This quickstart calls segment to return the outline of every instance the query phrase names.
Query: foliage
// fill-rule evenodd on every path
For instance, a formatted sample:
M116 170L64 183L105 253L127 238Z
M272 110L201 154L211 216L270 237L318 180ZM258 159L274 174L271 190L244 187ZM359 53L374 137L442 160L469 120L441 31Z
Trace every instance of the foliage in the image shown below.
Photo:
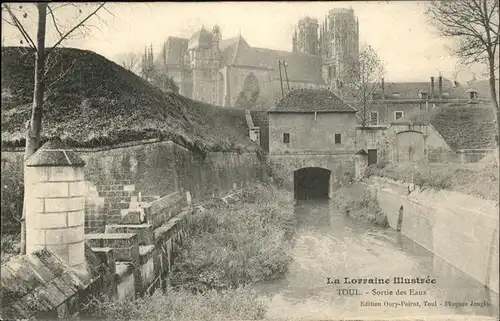
M130 301L117 301L110 299L95 299L84 309L94 318L104 318L108 320L173 320L177 321L218 320L254 320L264 318L266 303L250 290L241 288L224 291L217 291L213 290L200 294L194 294L183 289L165 294L158 291L152 295Z
M375 97L379 90L379 83L384 75L385 71L384 63L373 48L370 45L364 44L361 48L358 60L352 63L352 67L348 70L348 78L341 88L342 93L349 99L354 99L360 108L360 112L357 116L359 117L362 126L366 126L368 124L371 107Z
M254 107L258 99L260 90L258 85L258 81L256 77L252 74L251 74L245 79L242 90L239 94L235 104L235 108L251 109Z
M211 288L229 288L244 284L257 282L282 276L286 271L291 259L291 254L295 224L292 205L288 198L288 193L269 185L259 185L261 186L242 192L239 204L225 204L221 202L211 206L206 206L207 210L195 214L188 227L189 236L174 262L174 283L181 283L190 287L194 286L200 289Z
M2 230L1 239L1 264L5 263L6 262L12 258L12 257L20 254L20 241L21 243L20 235L19 233L15 234L5 234Z
M488 166L481 166L477 163L469 164L442 164L404 163L392 164L382 167L371 166L367 169L366 176L374 176L387 177L396 180L416 184L423 188L446 189L467 194L489 200L498 201L499 195L498 190L499 178L498 169L494 159Z
M274 184L280 188L286 189L289 190L293 189L293 186L289 186L289 172L286 167L285 165L277 163L266 163L266 168L267 176L271 178Z
M152 84L161 89L164 91L168 91L173 92L178 94L179 92L179 88L172 77L167 76L165 73L154 73L152 76Z
M383 213L375 197L368 191L362 188L358 184L354 184L349 187L343 187L336 190L333 194L332 198L338 207L346 214L357 220L387 227L388 225L387 217Z
M140 56L138 53L130 51L131 52L126 52L119 55L118 55L117 59L119 64L124 68L128 70L137 74L140 72Z
M22 179L22 163L11 163L13 164L2 165L1 186L1 223L2 235L7 234L16 234L20 232L20 222L22 210L24 187ZM2 160L3 163L6 160Z

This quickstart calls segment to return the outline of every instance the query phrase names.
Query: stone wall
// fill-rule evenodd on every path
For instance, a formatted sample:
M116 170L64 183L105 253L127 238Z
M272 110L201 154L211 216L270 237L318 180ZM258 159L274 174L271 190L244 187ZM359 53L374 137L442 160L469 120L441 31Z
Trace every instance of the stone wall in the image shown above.
M369 127L363 128L358 126L356 130L356 141L355 150L365 150L366 152L370 149L374 149L377 150L377 162L381 163L390 161L390 145L388 131L386 127Z
M476 153L470 152L464 152L463 155L452 150L441 135L436 131L432 125L425 125L406 123L395 123L388 126L370 126L365 128L357 127L356 136L356 150L362 149L366 150L375 148L378 152L378 162L396 162L407 161L411 158L415 161L421 160L432 163L437 163L458 162L467 163L474 162L480 159L486 152L484 151ZM412 154L408 153L410 148L413 150ZM419 140L421 144L415 144Z
M354 151L346 153L327 153L323 154L319 153L314 154L310 153L298 154L269 154L268 157L269 164L273 178L279 180L277 183L288 190L294 190L294 171L304 168L315 167L326 169L330 171L330 194L338 188L349 183L349 181L355 177L355 156Z
M398 229L398 221L402 233L414 241L495 292L499 294L499 253L498 216L499 208L494 202L478 199L467 195L449 191L422 190L417 186L374 177L367 181L365 186L375 194L380 206L386 215L391 227Z
M86 163L84 170L86 179L85 232L103 232L105 224L115 224L121 222L128 213L136 212L142 202L150 202L177 191L181 192L190 191L194 200L202 199L213 195L221 195L225 192L261 180L261 163L256 153L216 152L203 156L196 154L181 146L170 141L150 140L97 149L74 149ZM10 191L16 192L18 199L22 194L17 192L23 182L22 171L23 151L2 151L2 183L9 183L2 189L2 198L11 196ZM22 207L16 209L21 212ZM15 201L21 203L21 199Z
M356 121L354 113L313 113L269 113L269 152L274 153L312 151L347 151L354 150L356 130ZM283 133L290 133L290 143L283 143ZM341 143L336 145L335 140L335 134L341 134Z

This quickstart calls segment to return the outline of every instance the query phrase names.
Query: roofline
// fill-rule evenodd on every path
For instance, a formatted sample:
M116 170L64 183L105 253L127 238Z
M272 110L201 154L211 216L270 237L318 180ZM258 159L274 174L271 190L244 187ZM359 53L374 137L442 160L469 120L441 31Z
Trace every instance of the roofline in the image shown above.
M399 121L401 122L393 121L389 123L392 125L424 125L424 126L432 124L430 122L420 121L412 121L408 120L406 121Z
M228 64L228 66L235 67L245 68L252 69L259 69L271 71L272 69L268 67L256 66L246 65L242 65L236 64L230 63L232 64Z
M271 110L266 111L269 113L298 113L302 114L317 113L355 113L358 111L354 110L349 111L331 110L326 110L308 111L295 111Z
M288 82L297 83L305 83L309 84L320 85L327 86L324 82L320 82L304 80L296 80L288 79ZM272 77L271 79L275 81L279 81L281 79L278 77ZM269 70L273 71L277 70L275 68L270 68Z

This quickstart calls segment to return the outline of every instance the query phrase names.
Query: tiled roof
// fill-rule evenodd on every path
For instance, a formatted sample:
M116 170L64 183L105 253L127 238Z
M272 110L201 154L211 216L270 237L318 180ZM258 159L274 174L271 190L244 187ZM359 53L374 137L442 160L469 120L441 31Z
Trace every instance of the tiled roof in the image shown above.
M435 107L428 111L424 111L404 118L394 122L394 124L411 122L425 124L431 124L439 133L453 150L462 149L485 149L496 148L495 137L496 133L494 119L494 111L492 106L484 104L480 105L475 105L461 104L457 106L450 105Z
M36 316L40 313L45 312L52 311L64 302L88 286L87 281L83 279L66 265L56 256L46 249L42 249L31 254L16 257L1 265L1 308L0 318L5 319L28 319Z
M291 91L277 104L268 111L271 112L341 112L354 113L357 111L347 104L332 92L324 89L297 89L292 91Z
M278 60L284 60L287 64L287 70L288 79L293 82L299 82L319 84L324 84L324 80L322 78L322 65L320 56L302 54L298 54L285 51L274 50L261 48L254 48L256 55L255 59L262 65L268 66L268 68L272 69L271 75L275 80L279 80L279 71ZM284 81L285 79L284 70L282 70L282 75Z
M188 49L199 48L210 48L212 44L213 34L207 30L203 27L200 30L193 34L188 43Z
M320 84L325 84L322 78L321 63L321 58L317 56L302 54L298 54L285 51L251 47L248 43L241 35L234 38L228 39L221 42L221 48L223 60L222 65L234 65L263 68L267 69L271 71L271 77L276 80L279 80L279 60L284 60L287 64L287 69L288 79L292 82L298 82ZM286 80L286 76L282 68L282 74L283 80Z
M430 94L431 90L431 85L430 80L426 82L386 82L384 85L384 89L386 98L391 99L410 99L419 98L419 92L425 92ZM454 85L453 81L443 78L442 88L444 94L448 93L448 98L462 98L460 97L456 97L456 89ZM438 77L435 77L434 88L434 93L437 95L439 92Z
M188 40L186 39L174 37L169 37L166 43L164 48L165 52L165 61L167 65L180 65L182 61L184 53L186 52L188 45Z

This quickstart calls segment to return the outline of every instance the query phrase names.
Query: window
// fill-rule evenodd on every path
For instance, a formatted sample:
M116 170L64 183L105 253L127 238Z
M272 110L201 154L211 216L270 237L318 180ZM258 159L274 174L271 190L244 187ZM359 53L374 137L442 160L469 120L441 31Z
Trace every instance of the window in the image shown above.
M374 111L370 112L370 124L373 125L378 125L378 121L379 121L378 117L378 113L377 111Z
M335 144L341 144L341 134L335 134Z
M288 133L284 133L283 136L283 143L287 143L286 144L290 143L290 134Z
M395 111L394 114L394 119L397 120L403 117L404 114L403 111Z

